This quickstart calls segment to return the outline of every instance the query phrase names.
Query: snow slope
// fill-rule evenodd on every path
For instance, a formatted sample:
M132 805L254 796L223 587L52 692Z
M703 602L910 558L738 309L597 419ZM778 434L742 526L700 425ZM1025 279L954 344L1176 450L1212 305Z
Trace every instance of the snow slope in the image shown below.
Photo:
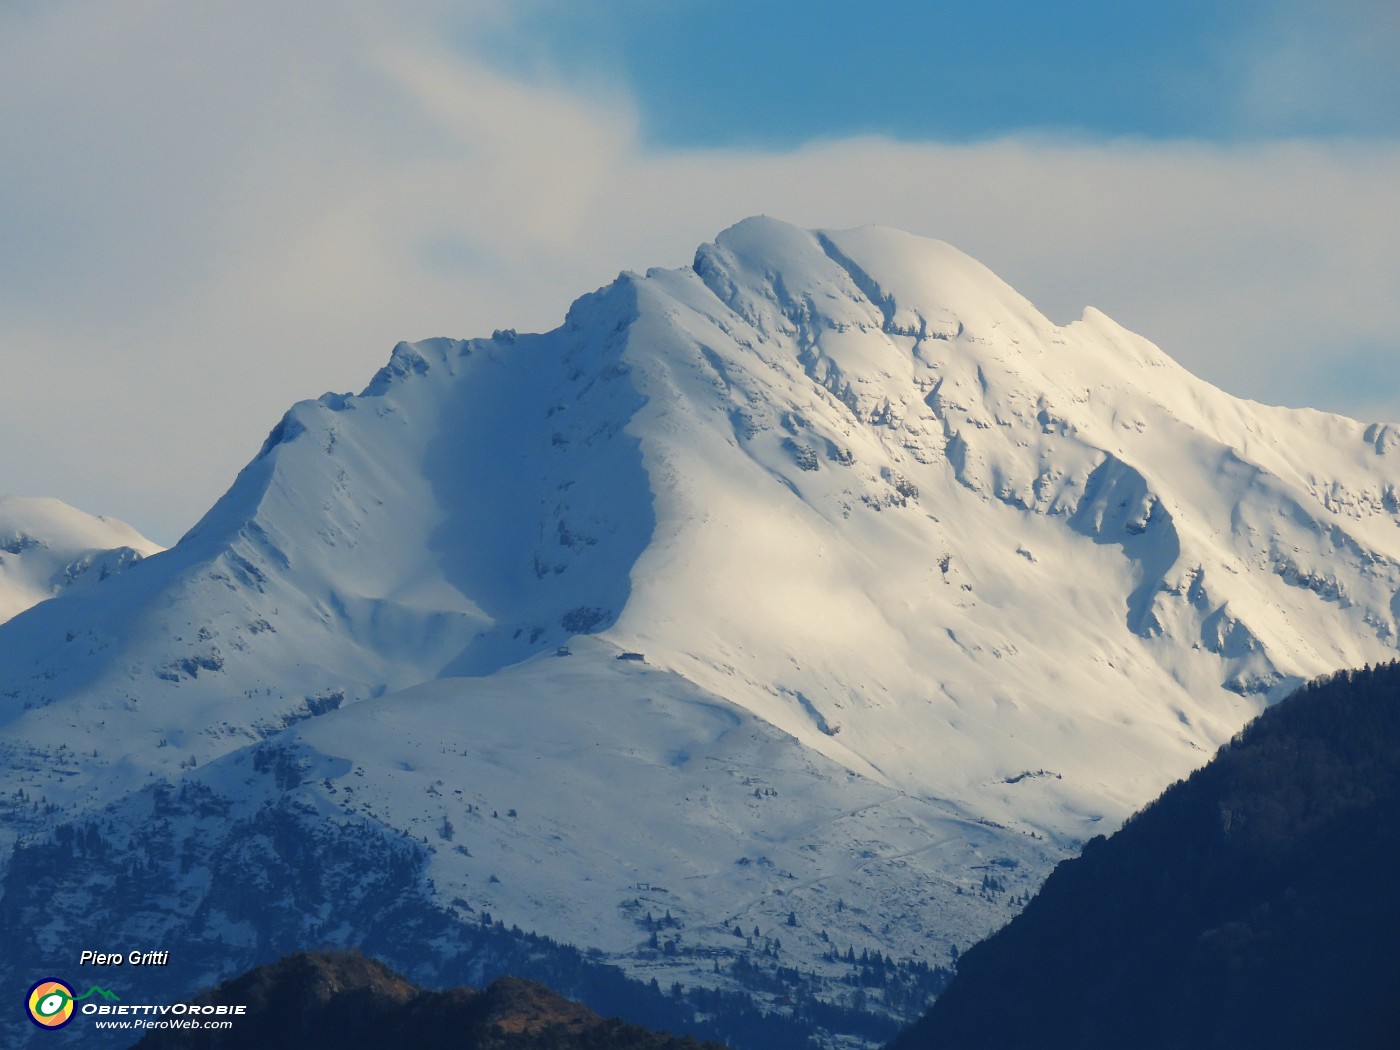
M403 344L361 396L331 395L293 407L226 495L176 547L94 588L39 606L0 629L0 734L8 776L26 795L4 812L9 839L46 827L53 811L130 826L149 819L152 785L195 782L242 813L287 796L316 827L360 819L415 842L428 861L430 894L598 950L641 974L723 984L713 952L751 949L732 924L781 932L783 964L839 976L823 957L833 943L938 959L999 925L1056 861L1203 762L1260 708L1320 671L1394 658L1400 609L1400 430L1240 401L1210 387L1095 310L1059 327L981 265L946 245L882 228L817 232L750 218L699 250L692 268L629 275L578 301L553 333ZM244 964L275 934L206 922L220 902L195 864L157 926ZM654 953L636 909L671 911L685 952ZM165 832L216 843L219 824L162 810ZM353 941L354 921L314 927Z
M66 589L102 579L162 549L119 520L89 515L53 498L0 496L0 623Z

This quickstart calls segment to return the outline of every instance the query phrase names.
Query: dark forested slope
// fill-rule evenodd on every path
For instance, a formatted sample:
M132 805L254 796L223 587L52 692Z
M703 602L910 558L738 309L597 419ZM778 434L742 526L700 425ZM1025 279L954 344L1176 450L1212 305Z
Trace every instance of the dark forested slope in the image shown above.
M613 1019L605 1020L583 1006L556 995L537 983L510 978L500 979L483 991L461 988L433 992L417 988L380 963L351 952L299 953L224 983L199 998L204 1004L245 1004L248 1015L236 1018L229 1031L178 1030L154 1033L138 1043L140 1050L316 1050L320 1048L379 1050L623 1050L720 1050L719 1045L658 1033Z
M958 975L927 1016L892 1044L898 1050L1181 1048L1208 1050L1392 1048L1400 1043L1400 664L1319 679L1261 716L1204 768L1168 790L1110 839L1091 839L1080 858L1061 864L1020 918L963 956Z

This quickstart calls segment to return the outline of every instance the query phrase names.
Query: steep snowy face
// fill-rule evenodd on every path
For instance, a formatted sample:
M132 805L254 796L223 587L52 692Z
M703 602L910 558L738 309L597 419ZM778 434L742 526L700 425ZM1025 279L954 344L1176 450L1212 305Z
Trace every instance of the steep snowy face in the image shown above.
M0 805L7 837L101 814L113 837L106 858L54 869L52 891L97 902L114 866L168 871L157 895L100 914L110 929L129 913L208 958L247 961L306 937L361 936L373 909L265 922L226 901L209 865L256 836L265 807L304 825L328 867L355 852L333 836L364 821L424 854L420 892L467 925L481 912L593 948L646 976L722 985L711 956L776 949L734 927L784 925L785 962L842 984L832 941L910 957L986 934L1059 858L1198 765L1260 708L1316 673L1395 657L1400 609L1400 431L1240 401L1206 385L1096 311L1058 327L985 268L947 245L880 228L818 233L751 218L699 249L693 268L628 275L578 302L553 333L402 344L366 390L294 406L219 504L171 551L38 607L0 628L0 752L21 799ZM636 909L669 912L710 955L654 955Z
M630 567L649 540L653 523L650 494L636 439L622 429L642 400L619 357L636 298L627 281L575 305L568 327L548 335L402 344L360 397L331 394L293 407L222 500L171 551L103 587L14 623L0 643L0 684L9 736L45 750L64 746L97 753L67 785L71 794L95 790L111 776L127 787L261 739L289 724L357 700L451 674L485 674L612 623L628 599Z
M119 520L89 515L54 498L0 496L0 623L65 590L86 585L105 578L162 549Z
M657 494L657 536L636 567L632 600L609 636L750 709L847 767L920 795L971 800L978 814L1076 839L1088 820L1118 819L1207 756L1265 703L1317 672L1394 657L1400 574L1395 430L1311 412L1267 408L1232 398L1187 374L1153 346L1095 312L1059 328L982 266L946 245L883 229L813 234L760 218L742 223L699 251L693 270L651 273L638 285L639 312L626 353L649 400L634 424Z

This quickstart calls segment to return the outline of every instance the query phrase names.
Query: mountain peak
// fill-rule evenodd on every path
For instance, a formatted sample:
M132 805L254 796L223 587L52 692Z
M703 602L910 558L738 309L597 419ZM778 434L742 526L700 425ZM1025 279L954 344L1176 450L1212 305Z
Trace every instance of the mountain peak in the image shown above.
M90 515L52 497L0 496L0 623L65 590L101 579L163 549L127 524L114 518Z
M907 334L945 334L960 327L985 331L1003 325L1042 331L1055 327L1026 300L981 263L944 242L877 225L845 230L806 230L763 216L747 219L723 231L712 244L700 247L693 267L719 297L744 315L753 312L735 290L743 286L767 294L786 309L810 311L830 323L878 327Z
M262 833L264 809L277 809L332 870L368 848L337 839L352 825L414 854L382 872L394 895L430 900L446 946L484 912L598 952L635 973L723 984L731 978L687 969L704 953L776 951L765 929L798 970L839 985L846 973L830 944L875 946L902 957L965 945L1006 919L1057 860L1201 763L1258 711L1316 673L1393 658L1400 635L1400 466L1391 432L1327 414L1264 408L1215 390L1097 312L1059 328L982 265L947 245L882 228L808 232L762 216L726 229L685 268L632 274L579 299L556 331L401 344L365 392L297 405L221 501L174 550L82 593L59 597L0 629L0 756L23 796L5 822L10 837L102 817L126 829L100 862L53 866L27 890L38 929L50 899L91 899L122 870L160 871L91 923L144 915L201 958L230 951L198 916L239 911L212 871ZM333 916L297 908L277 937L380 929L381 914L346 897Z

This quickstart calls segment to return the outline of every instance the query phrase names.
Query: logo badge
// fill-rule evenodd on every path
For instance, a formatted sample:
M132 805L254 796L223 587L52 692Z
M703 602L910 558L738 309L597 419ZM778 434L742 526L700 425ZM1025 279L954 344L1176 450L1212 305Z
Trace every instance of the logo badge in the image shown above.
M55 1029L65 1026L72 1020L74 1012L74 996L71 988L62 981L51 978L36 982L30 990L27 999L28 1010L31 1021L40 1028Z

